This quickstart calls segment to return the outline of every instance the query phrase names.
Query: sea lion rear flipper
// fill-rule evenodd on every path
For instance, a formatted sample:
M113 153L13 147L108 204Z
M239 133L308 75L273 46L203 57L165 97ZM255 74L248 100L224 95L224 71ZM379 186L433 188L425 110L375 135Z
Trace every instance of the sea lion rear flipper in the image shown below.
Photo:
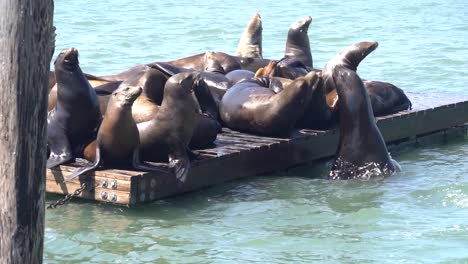
M170 167L174 168L174 173L178 182L180 183L184 183L186 179L186 177L189 171L190 165L190 161L188 156L186 152L185 155L180 155L177 157L173 154L169 154L169 161Z
M166 173L167 171L163 169L158 167L145 164L141 162L139 154L139 148L135 148L132 159L132 165L135 169L139 170L148 171L156 171Z
M89 171L94 170L97 168L101 160L99 145L97 145L96 148L96 155L94 163L90 166L86 167L82 167L77 169L62 182L64 183L68 182L84 173Z

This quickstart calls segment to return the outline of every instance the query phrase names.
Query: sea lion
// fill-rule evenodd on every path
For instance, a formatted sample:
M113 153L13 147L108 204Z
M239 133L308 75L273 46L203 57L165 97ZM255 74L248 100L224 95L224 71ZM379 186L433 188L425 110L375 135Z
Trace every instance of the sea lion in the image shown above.
M225 76L229 81L231 85L231 86L241 81L241 80L248 79L255 77L255 73L251 71L242 69L238 69L240 70L235 70L225 74Z
M132 105L137 97L142 93L143 88L140 86L128 86L125 81L117 90L113 92L108 104L106 113L98 130L97 139L85 148L84 153L84 157L88 160L93 161L92 165L76 169L64 182L67 182L80 175L86 172L94 170L102 163L107 166L125 167L130 166L137 170L162 171L162 169L141 163L139 149L140 144L139 137L139 133L135 122L132 116Z
M172 65L180 67L187 68L198 71L205 71L207 67L206 62L209 61L212 63L214 61L219 63L219 67L223 73L227 73L233 70L240 69L240 64L237 58L228 54L221 52L208 51L208 52L203 53L184 58L176 60L164 62Z
M200 72L184 72L175 75L169 78L165 85L164 92L164 98L157 114L152 120L137 124L140 137L141 149L141 153L143 160L159 161L168 159L170 166L174 168L176 177L180 182L184 182L190 165L188 145L192 137L193 131L196 125L197 116L200 111L200 107L194 93L194 89L197 84Z
M198 149L211 146L218 134L221 130L221 126L219 122L219 103L226 90L230 87L230 82L223 74L217 71L212 72L200 72L195 85L194 91L202 112L197 115L197 119L192 138L189 145L191 149ZM175 66L167 63L155 63L150 66L170 76L171 76L184 72L194 72L194 70Z
M49 113L47 134L48 140L48 144L51 153L47 162L47 168L51 168L72 160L75 156L74 149L90 142L94 137L101 118L98 99L95 92L82 72L79 65L78 52L75 48L63 49L54 63L57 83L57 106Z
M262 23L260 14L256 13L251 19L247 25L240 39L235 55L241 57L262 58Z
M367 179L374 176L386 176L396 171L399 167L396 162L391 159L384 140L377 126L371 107L370 99L362 81L356 72L342 65L338 65L333 68L333 72L331 77L339 97L339 128L340 126L339 144L336 157L329 175L329 179Z
M141 72L144 68L147 65L143 64L138 64L140 65L136 65L124 71L117 74L111 75L106 75L100 76L98 77L109 81L124 81L129 78L129 77L134 75L138 72Z
M55 74L54 72L50 72L49 79L49 85L48 106L48 111L51 111L55 106L57 102L57 84L55 80ZM110 83L110 81L106 80L103 79L90 74L84 73L83 74L93 88L95 87L102 86L102 85ZM115 87L115 85L111 87Z
M393 114L405 110L412 109L412 104L406 95L403 90L397 87L392 84L385 82L367 80L363 80L364 85L369 95L372 107L373 113L375 117ZM326 95L327 106L328 105L332 112L336 112L338 107L338 94L336 90L333 90Z
M374 116L382 116L396 113L400 111L407 110L412 108L412 104L402 89L399 88L390 83L378 81L364 80L364 85L368 93L370 98Z
M293 23L289 28L288 33L284 55L285 58L294 58L298 59L307 66L311 68L313 67L313 62L309 40L308 34L308 30L313 18L309 16Z
M164 86L167 80L170 76L153 67L145 66L142 70L135 73L123 82L124 86L140 86L144 89L141 94L133 103L131 112L134 120L137 123L145 122L151 120L156 114L159 108L159 106L162 102L164 90Z
M220 116L225 125L236 130L271 136L287 136L297 121L302 115L309 102L313 89L311 88L318 84L319 79L316 73L313 72L305 76L298 78L292 82L280 92L276 93L271 89L262 84L263 80L254 79L242 81L230 88L223 97L220 107Z
M336 123L336 119L332 109L327 103L327 96L324 90L323 82L323 78L321 78L321 73L316 73L320 77L319 82L317 86L313 87L312 95L309 103L301 118L297 122L296 127L300 128L317 129L328 129Z
M285 78L293 80L299 77L304 76L311 71L320 72L321 74L321 70L317 70L306 66L301 59L293 57L288 58L283 58L278 61L273 60L265 67L261 68L256 72L255 76L259 77L261 76L278 77Z
M362 42L356 43L344 49L339 53L332 58L325 66L322 71L323 77L324 78L325 92L328 93L334 89L335 89L334 84L331 77L332 76L334 67L339 65L344 66L349 69L353 71L357 71L357 67L364 58L378 47L378 42Z

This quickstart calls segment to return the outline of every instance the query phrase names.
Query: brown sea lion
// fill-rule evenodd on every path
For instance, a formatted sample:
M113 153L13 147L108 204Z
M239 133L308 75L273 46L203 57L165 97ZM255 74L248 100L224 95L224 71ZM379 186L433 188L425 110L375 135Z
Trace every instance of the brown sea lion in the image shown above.
M132 110L132 115L135 122L138 123L145 122L153 119L157 112L162 101L164 90L164 86L167 80L170 76L153 67L145 66L142 70L136 73L123 82L125 86L141 86L144 90L133 103Z
M137 97L141 94L143 88L138 86L128 86L125 81L117 90L113 92L107 107L106 113L100 126L96 140L85 148L84 153L84 157L94 163L92 165L76 169L64 182L67 182L80 175L86 172L94 170L100 165L119 167L126 167L130 166L137 170L162 171L162 169L141 163L140 156L140 148L139 133L135 122L132 116L132 105Z
M161 161L168 159L170 166L174 168L176 177L180 182L184 182L190 166L188 147L190 141L197 121L197 116L200 111L199 105L194 93L194 89L197 84L200 72L184 72L175 75L167 80L164 90L164 97L159 110L155 117L149 121L137 124L140 136L141 148L141 152L143 160Z
M260 14L256 13L251 19L247 25L240 39L235 55L241 57L262 58L262 23Z
M240 82L229 89L223 97L220 107L220 115L224 124L232 129L271 136L287 136L297 121L303 114L310 100L314 86L318 85L319 79L316 73L313 72L305 76L298 78L292 82L280 92L276 93L271 89L262 84L260 80L251 79Z
M49 113L47 134L50 151L50 155L47 161L47 168L51 168L75 159L75 149L89 143L95 137L97 128L101 119L101 115L97 95L82 72L79 65L78 52L75 48L71 48L62 50L54 63L57 83L57 106Z
M333 72L331 77L339 97L339 123L340 131L338 151L329 176L330 179L367 179L377 176L386 176L396 171L399 167L397 163L391 159L384 140L378 128L373 114L369 97L362 81L356 73L356 72L342 65L338 65L333 68Z

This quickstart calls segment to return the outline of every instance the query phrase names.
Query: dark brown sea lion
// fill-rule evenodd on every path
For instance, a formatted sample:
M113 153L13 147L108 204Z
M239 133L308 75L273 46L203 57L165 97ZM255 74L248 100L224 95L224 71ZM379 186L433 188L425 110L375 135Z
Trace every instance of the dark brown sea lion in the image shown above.
M327 63L322 71L323 76L325 83L325 92L328 93L334 89L335 89L334 84L331 77L332 77L334 67L339 66L343 66L353 71L357 71L357 67L364 58L378 47L378 42L360 42L352 45L344 49L334 57Z
M48 111L51 111L55 106L57 102L57 84L55 80L55 73L51 72L49 76L49 85L48 106ZM104 85L110 83L110 81L102 79L102 78L94 76L94 75L83 73L85 77L93 88L96 87ZM52 87L50 85L53 83ZM115 87L115 85L111 87Z
M117 74L111 75L106 75L100 76L98 77L109 81L124 81L129 78L129 77L134 75L138 72L140 72L144 69L146 65L144 64L138 64L140 65L136 65L124 71Z
M318 84L319 79L316 73L313 72L305 76L298 78L292 82L280 92L276 93L271 89L267 87L258 80L253 79L240 82L229 89L223 97L220 107L220 116L225 125L236 130L272 136L287 136L299 118L303 115L304 111L308 104L313 90L312 88Z
M175 75L167 80L164 90L164 97L162 103L158 112L152 120L137 124L140 136L141 148L141 152L143 160L161 161L169 159L169 165L175 169L175 174L180 182L184 182L190 166L188 147L190 141L197 121L197 116L200 112L200 108L194 93L194 89L197 84L200 72L184 72Z
M126 167L131 166L135 169L139 170L162 171L162 169L140 163L140 148L139 133L135 122L132 116L132 105L137 97L141 95L143 88L138 86L129 86L124 82L112 95L109 101L106 112L98 132L96 141L85 148L84 157L94 163L89 166L76 169L64 182L67 182L80 175L86 172L94 170L100 165L122 167Z
M320 73L316 74L320 76L320 80L317 86L314 87L310 101L302 117L297 121L296 127L300 128L317 129L328 129L336 124L336 119L334 115L333 110L327 103L327 96L324 90L323 80Z
M226 90L230 87L230 81L221 73L215 71L213 72L201 72L198 77L194 89L196 97L202 110L202 112L197 116L197 120L193 135L189 145L191 149L198 149L211 146L218 134L221 130L221 126L219 122L219 103ZM194 70L175 66L167 63L154 63L150 66L169 76L184 72L194 72Z
M399 88L390 83L377 81L365 80L364 85L370 97L372 107L374 116L382 116L396 113L400 111L407 110L412 108L412 104L402 89Z
M241 37L235 54L236 56L241 57L262 58L262 23L260 14L256 13L250 20Z
M339 97L339 124L340 130L339 145L336 157L329 175L329 179L368 179L375 176L386 176L396 171L399 167L396 162L392 160L389 154L384 140L378 128L373 114L369 97L362 81L355 72L342 65L338 65L333 68L333 72L331 77Z
M292 24L289 28L288 33L284 55L285 58L292 58L299 59L306 66L312 68L313 66L313 62L309 40L308 33L308 29L313 19L309 16L306 17Z
M228 73L225 76L229 81L231 85L231 86L241 81L242 80L251 78L255 77L255 73L251 71L242 69L238 69L240 70L235 70Z
M385 82L365 80L363 82L366 89L369 95L371 103L374 116L381 116L388 115L396 113L400 111L407 110L412 108L412 104L406 95L403 90L389 83ZM326 101L332 112L337 111L338 95L336 90L333 90L326 95Z
M69 48L62 51L58 56L54 64L57 83L57 106L49 113L48 120L48 144L51 153L47 162L47 168L51 168L72 160L75 158L75 149L87 144L95 137L101 117L97 95L82 72L78 60L78 51L74 48Z

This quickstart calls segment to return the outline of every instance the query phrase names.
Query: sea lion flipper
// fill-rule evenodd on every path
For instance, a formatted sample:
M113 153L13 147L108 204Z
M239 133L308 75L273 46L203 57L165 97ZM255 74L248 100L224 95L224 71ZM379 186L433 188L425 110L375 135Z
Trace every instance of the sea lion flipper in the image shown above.
M193 70L180 67L172 65L168 63L160 62L155 62L157 63L153 63L146 65L150 67L158 70L170 77L176 74L183 72L188 72L193 71Z
M132 165L135 169L139 170L148 171L156 171L166 173L166 170L163 169L158 167L145 164L141 162L139 152L140 152L139 148L135 148L133 154L132 161Z
M65 163L72 160L73 158L74 157L70 154L72 153L62 154L58 155L51 152L51 155L47 161L47 165L46 165L48 169L52 168Z
M54 129L48 128L48 138L50 151L50 155L47 161L46 167L49 169L65 163L74 159L72 153L70 143L63 130L58 128Z
M77 169L62 182L65 183L66 183L88 171L95 170L98 166L101 160L99 145L97 145L96 148L96 155L94 163L87 167L82 167Z
M170 154L169 155L169 161L170 167L174 168L174 173L176 177L176 178L180 183L184 183L186 179L186 177L189 171L190 165L190 160L186 152L185 155L180 155L176 157L176 155Z

